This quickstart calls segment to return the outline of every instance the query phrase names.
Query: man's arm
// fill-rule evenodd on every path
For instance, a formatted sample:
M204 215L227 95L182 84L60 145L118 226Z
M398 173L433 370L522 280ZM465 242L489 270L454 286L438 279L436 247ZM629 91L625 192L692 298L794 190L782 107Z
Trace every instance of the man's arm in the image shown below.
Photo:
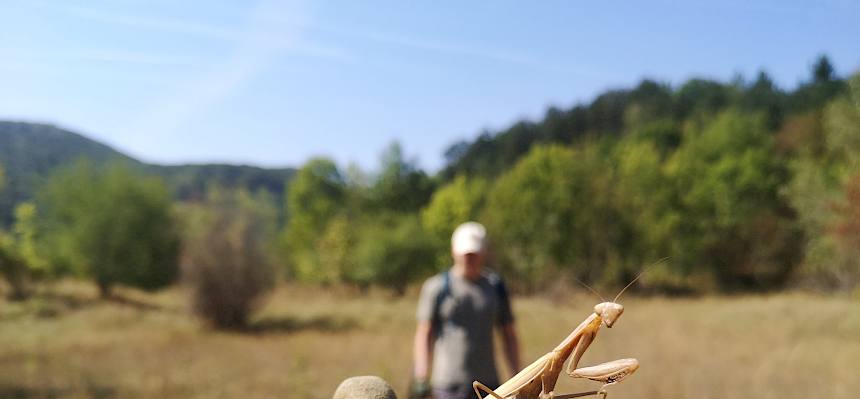
M499 308L496 322L501 331L503 348L508 365L512 376L521 370L519 342L516 332L513 313L507 289L500 279L496 285L496 289L499 300L498 302Z
M426 382L429 376L432 359L432 349L433 343L431 339L432 327L431 321L427 320L423 320L418 322L415 335L413 352L414 364L414 369L413 371L415 380Z
M508 362L508 366L512 376L521 370L520 356L520 352L518 339L514 324L515 323L511 322L501 326L501 333L503 340L503 347L507 362Z

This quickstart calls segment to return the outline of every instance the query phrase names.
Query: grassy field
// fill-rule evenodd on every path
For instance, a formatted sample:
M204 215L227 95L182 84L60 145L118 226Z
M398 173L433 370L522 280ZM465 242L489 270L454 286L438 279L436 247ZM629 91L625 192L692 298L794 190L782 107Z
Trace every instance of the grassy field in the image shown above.
M377 374L390 381L404 399L410 370L415 295L394 299L382 293L360 296L342 291L280 286L255 320L251 333L210 332L188 315L183 294L177 290L150 295L134 291L121 291L123 301L98 301L95 289L82 283L64 282L54 286L52 293L20 303L0 302L0 398L330 398L337 384L347 376ZM793 294L763 296L721 297L698 299L626 298L626 312L613 329L603 329L580 365L588 365L624 357L637 357L643 365L637 373L610 392L610 398L855 398L860 390L857 362L860 357L860 303L846 299ZM516 297L514 305L525 358L530 362L553 347L589 313L596 300L588 295L555 296L554 299ZM562 377L557 392L596 389L596 384Z

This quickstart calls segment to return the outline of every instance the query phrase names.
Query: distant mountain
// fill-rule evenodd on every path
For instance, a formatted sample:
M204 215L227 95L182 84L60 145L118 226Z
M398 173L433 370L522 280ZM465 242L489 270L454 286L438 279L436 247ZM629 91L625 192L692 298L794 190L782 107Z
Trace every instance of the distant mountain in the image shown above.
M6 174L6 186L0 193L0 225L8 224L14 204L32 198L40 186L53 171L80 158L86 158L98 164L114 160L124 162L149 174L162 176L173 191L176 198L182 200L200 198L209 184L216 183L226 187L243 187L253 191L266 190L279 200L283 199L286 185L296 171L291 168L271 169L242 165L214 164L200 164L168 166L144 163L103 144L77 133L51 125L34 123L0 121L0 165Z

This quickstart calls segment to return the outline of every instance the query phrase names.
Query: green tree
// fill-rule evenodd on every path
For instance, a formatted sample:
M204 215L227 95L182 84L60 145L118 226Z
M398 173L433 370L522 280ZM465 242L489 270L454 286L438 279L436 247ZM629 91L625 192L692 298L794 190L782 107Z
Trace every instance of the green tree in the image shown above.
M643 127L666 119L672 117L672 95L671 88L665 84L661 84L651 80L646 79L641 82L638 87L631 92L631 100L624 113L624 127L626 132L636 131Z
M293 273L301 280L316 282L327 282L331 274L321 270L317 242L324 234L331 219L346 210L347 188L342 175L333 161L323 158L317 158L309 161L301 168L288 188L287 197L287 222L284 240Z
M571 248L567 241L573 234L572 220L576 182L569 178L569 173L576 169L576 154L574 150L558 146L534 148L508 172L497 179L488 195L486 217L489 233L500 250L503 263L519 280L533 284L544 278L550 268L567 262Z
M96 168L88 162L82 161L55 173L46 184L40 196L44 209L45 230L52 232L48 238L60 263L68 266L77 274L92 278L98 286L103 296L109 296L114 284L124 284L145 289L157 289L171 283L177 275L179 243L178 233L172 213L168 192L163 182L157 178L140 176L121 164L114 163L105 168Z
M676 190L671 178L667 175L662 148L664 144L663 136L631 136L621 141L613 150L614 177L613 202L619 216L615 223L627 231L623 241L618 242L616 248L620 268L612 269L605 279L606 283L625 284L645 266L678 252L674 240L683 216L678 207ZM649 285L666 290L687 289L686 274L677 262L670 261L657 264L640 280Z
M11 232L0 230L0 272L6 280L11 289L9 297L16 300L25 298L29 292L28 286L31 280L46 274L46 263L37 247L36 234L36 209L34 203L26 202L18 205L15 210L15 222Z
M315 249L318 254L318 279L325 282L350 282L365 287L371 282L370 278L357 270L353 256L353 252L356 240L356 220L350 220L346 215L342 214L332 218L321 236L315 243Z
M383 151L381 159L381 171L371 189L372 199L379 211L410 212L415 212L427 203L434 189L432 181L424 172L417 167L415 161L406 160L401 147L399 143L395 142Z
M622 230L615 222L619 217L612 208L611 194L612 182L604 172L610 169L599 145L588 145L579 150L552 145L536 147L511 170L498 178L488 194L485 218L490 234L501 257L502 266L527 288L556 277L557 271L567 271L587 280L589 272L602 273L613 260L612 247L620 238Z
M17 251L27 264L31 274L36 277L44 277L50 272L48 269L48 263L43 254L43 248L40 248L38 221L38 212L36 206L33 202L24 202L17 205L14 212L15 218L15 223L13 227L13 233L16 238L17 244Z
M434 248L429 237L421 227L418 219L414 214L376 219L363 224L354 250L355 264L349 277L363 285L372 284L391 289L399 295L403 295L409 284L425 278L435 270L433 262Z
M854 201L858 200L855 194L855 178L860 172L860 73L851 78L851 90L848 95L831 102L824 110L822 140L823 146L803 150L791 164L792 178L784 192L797 214L797 221L807 240L801 273L804 281L811 281L826 288L853 289L860 280L860 263L850 245Z
M819 274L816 279L821 280L821 274L832 282L837 288L848 289L855 289L860 279L860 240L860 170L845 183L843 191L844 195L830 207L834 214L832 223L827 230L827 236L833 236L832 252L825 272Z
M809 80L796 89L794 92L789 95L789 105L795 111L806 111L819 109L825 106L831 101L848 92L848 88L845 81L837 78L833 67L828 58L822 54L811 67Z
M451 263L450 244L450 238L453 231L459 224L471 220L476 220L480 215L489 185L484 179L478 178L470 179L462 175L457 177L446 185L439 188L433 195L429 204L421 210L420 215L423 228L432 238L436 251L436 267L442 267Z
M728 106L732 102L734 94L731 87L714 81L698 79L692 79L688 81L675 92L675 100L676 118L685 119L691 116L707 115L711 115L718 112Z
M0 272L7 283L10 290L6 297L12 300L20 300L26 298L28 293L26 283L26 272L27 266L23 259L17 251L15 240L13 236L5 232L0 231Z
M764 112L767 118L767 125L769 129L774 129L780 126L784 115L785 97L766 72L760 71L755 81L748 87L746 87L740 100L740 107L749 112Z
M792 252L798 245L789 226L788 216L782 211L785 207L778 195L779 188L787 179L787 172L775 153L773 140L763 116L745 114L735 111L728 111L721 114L701 130L689 132L683 144L670 160L668 172L676 185L679 195L679 205L683 212L676 236L680 245L678 253L674 254L691 270L696 264L702 267L696 272L711 273L722 288L761 288L780 284L788 277L796 254Z
M828 82L834 80L835 76L834 69L828 57L823 55L818 58L813 67L813 81L817 83L823 83Z

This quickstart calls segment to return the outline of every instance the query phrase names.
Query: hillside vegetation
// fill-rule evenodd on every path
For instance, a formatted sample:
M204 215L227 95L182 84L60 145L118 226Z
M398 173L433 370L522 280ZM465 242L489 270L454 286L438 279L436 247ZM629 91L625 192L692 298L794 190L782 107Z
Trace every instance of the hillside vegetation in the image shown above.
M110 162L117 162L129 165L146 173L163 178L178 200L186 200L204 197L207 185L216 184L227 187L246 188L253 191L264 190L282 199L287 183L295 170L287 168L279 169L268 169L251 166L215 164L165 166L145 163L124 154L108 146L74 132L51 125L22 122L0 121L0 166L4 169L7 181L6 190L0 190L0 225L8 225L12 220L12 210L15 204L33 199L36 192L51 174L61 167L80 159L86 159L98 165L104 165Z

